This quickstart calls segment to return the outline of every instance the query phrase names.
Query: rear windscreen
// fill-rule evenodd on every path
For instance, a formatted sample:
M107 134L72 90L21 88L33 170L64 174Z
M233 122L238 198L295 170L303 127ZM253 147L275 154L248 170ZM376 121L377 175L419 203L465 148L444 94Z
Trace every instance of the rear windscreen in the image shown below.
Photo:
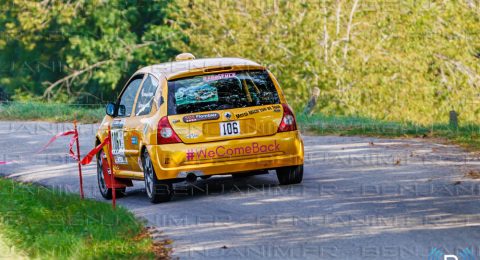
M169 81L168 84L168 114L170 115L229 109L236 108L274 104L279 104L279 99L278 94L274 85L267 71L262 70L256 71L239 71L223 73L203 75Z

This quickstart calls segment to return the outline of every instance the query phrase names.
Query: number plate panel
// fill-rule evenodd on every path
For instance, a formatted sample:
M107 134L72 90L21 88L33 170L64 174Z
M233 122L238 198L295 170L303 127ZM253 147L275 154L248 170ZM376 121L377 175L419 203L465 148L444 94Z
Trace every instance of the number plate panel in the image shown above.
M123 129L112 129L111 132L112 140L111 145L112 143L112 154L114 157L116 165L117 164L127 164L127 161L125 155L125 150L124 133Z
M220 128L220 135L223 136L231 136L240 135L240 125L239 121L231 121L227 122L222 122L219 124Z

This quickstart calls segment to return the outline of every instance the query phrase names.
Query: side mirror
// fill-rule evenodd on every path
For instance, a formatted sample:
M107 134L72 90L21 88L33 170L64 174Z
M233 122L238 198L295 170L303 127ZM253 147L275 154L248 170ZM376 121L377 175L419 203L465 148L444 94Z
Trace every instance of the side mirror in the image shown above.
M115 115L116 106L115 104L110 102L106 106L106 114L112 117L116 116Z
M124 105L119 105L118 107L118 111L117 115L122 117L125 116L126 113L126 109Z

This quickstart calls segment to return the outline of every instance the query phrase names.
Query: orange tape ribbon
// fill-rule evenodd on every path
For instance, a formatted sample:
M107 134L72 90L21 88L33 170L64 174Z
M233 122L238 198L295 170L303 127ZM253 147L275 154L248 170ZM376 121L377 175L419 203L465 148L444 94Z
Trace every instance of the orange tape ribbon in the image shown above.
M71 135L73 135L70 141L69 146L69 156L78 161L79 160L73 151L73 146L76 140L77 138L78 140L78 132L77 132L74 130L70 130L65 132L59 133L50 139L49 141L38 153L42 152L52 143L57 139L60 137Z
M103 142L98 145L87 154L80 162L83 166L84 165L90 164L94 157L106 144L110 142L110 137L106 137Z

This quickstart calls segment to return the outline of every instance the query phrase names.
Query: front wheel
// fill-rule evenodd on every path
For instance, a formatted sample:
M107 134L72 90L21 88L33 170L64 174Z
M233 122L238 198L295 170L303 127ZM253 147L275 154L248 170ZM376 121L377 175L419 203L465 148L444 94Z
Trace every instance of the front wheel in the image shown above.
M280 168L276 170L277 174L277 177L281 185L297 184L302 182L303 176L303 165L299 165L299 166L288 167Z
M107 187L104 176L103 171L103 161L106 160L103 150L102 150L98 153L97 158L97 178L99 190L102 196L106 199L112 199L112 189ZM126 188L119 188L117 189L116 190L116 196L119 197L123 197L125 194Z
M173 186L171 182L159 181L156 176L151 159L147 151L145 151L143 158L145 187L148 198L153 203L165 202L170 201L173 195Z

